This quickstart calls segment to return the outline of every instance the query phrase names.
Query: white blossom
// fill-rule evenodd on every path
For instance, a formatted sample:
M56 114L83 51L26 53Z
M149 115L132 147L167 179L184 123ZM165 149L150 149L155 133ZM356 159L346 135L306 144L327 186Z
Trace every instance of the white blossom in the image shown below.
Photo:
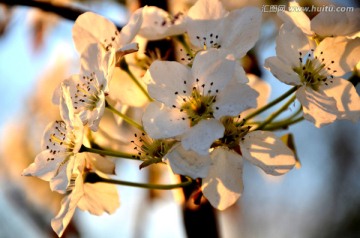
M208 51L198 53L195 58L191 68L176 62L155 61L150 67L147 76L150 82L148 86L149 93L156 101L149 104L144 113L143 118L143 122L145 130L154 139L163 138L180 137L184 148L188 150L193 150L201 154L207 154L209 148L213 141L222 136L224 128L219 119L224 116L236 116L242 111L252 107L256 107L256 98L258 94L248 86L240 83L233 79L233 75L235 70L235 61L226 57L222 51L214 49Z
M302 31L295 27L290 27L287 25L283 25L277 38L276 57L271 57L266 60L265 65L279 80L287 84L298 86L299 88L296 93L296 97L302 104L305 119L311 121L318 127L331 123L337 119L348 119L356 122L360 117L360 100L353 85L346 80L341 78L342 75L352 70L359 61L360 45L359 39L355 39L350 41L344 37L326 38L314 49L309 41Z
M83 139L83 130L81 122L73 129L63 121L55 121L48 125L45 131L41 145L42 151L36 156L35 160L28 168L24 169L22 175L29 176L35 176L50 182L50 186L53 191L57 191L61 193L64 193L70 181L71 175L76 158L78 155Z
M352 11L346 11L342 12L336 11L320 11L315 17L310 20L303 10L302 12L299 3L295 1L291 1L288 6L294 10L290 11L282 11L278 12L278 16L283 20L285 24L292 24L299 28L303 32L307 35L311 37L315 37L320 36L321 38L339 36L345 36L348 38L355 38L360 36L360 9L356 8Z
M107 176L101 172L114 173L114 164L99 155L95 158L87 153L81 153L78 157L74 165L74 169L72 170L70 183L67 189L67 194L63 199L61 203L61 208L56 217L51 220L51 226L60 238L68 225L77 207L84 211L87 211L94 215L100 215L105 212L111 214L119 207L119 198L116 187L114 185L103 183L87 183L84 181L87 172L92 171L96 171L98 165L102 166L98 174L106 178Z
M199 0L190 8L187 14L186 27L190 41L197 49L210 48L220 48L227 51L232 54L238 59L244 56L255 44L259 36L261 24L261 13L259 9L254 7L245 7L241 9L237 9L232 11L227 11L219 0Z

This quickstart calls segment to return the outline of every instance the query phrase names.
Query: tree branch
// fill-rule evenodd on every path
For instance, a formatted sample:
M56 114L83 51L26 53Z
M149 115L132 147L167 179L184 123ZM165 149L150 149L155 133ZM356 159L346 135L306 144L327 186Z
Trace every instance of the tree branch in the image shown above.
M57 3L55 4L50 2L31 0L0 0L0 2L9 6L24 6L37 8L43 10L43 11L53 13L65 19L72 20L70 21L75 21L79 15L80 15L87 11L86 9L82 9L73 7L65 4L61 4ZM120 31L122 27L122 26L116 25L116 26Z

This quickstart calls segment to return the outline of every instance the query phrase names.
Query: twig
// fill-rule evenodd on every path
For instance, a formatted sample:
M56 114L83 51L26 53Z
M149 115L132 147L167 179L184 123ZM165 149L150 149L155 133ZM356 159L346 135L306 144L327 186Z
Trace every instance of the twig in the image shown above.
M46 12L50 12L69 20L74 21L78 18L77 17L87 11L86 9L75 8L75 7L69 5L49 2L44 1L26 0L0 0L0 3L3 3L9 6L21 6L34 7L42 10ZM123 26L117 25L115 26L120 30L121 30Z

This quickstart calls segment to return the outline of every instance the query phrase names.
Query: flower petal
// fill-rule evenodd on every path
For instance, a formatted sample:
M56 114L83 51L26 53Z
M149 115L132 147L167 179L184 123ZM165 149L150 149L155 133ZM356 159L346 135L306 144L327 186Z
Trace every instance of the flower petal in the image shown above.
M238 200L242 193L243 189L242 171L243 163L242 157L238 154L226 148L216 148L211 154L212 163L209 169L208 176L202 180L202 190L204 195L209 201L212 206L220 210L224 210L234 204Z
M211 144L217 139L222 137L224 133L225 129L223 125L218 120L212 119L202 120L199 123L192 127L182 136L181 142L184 149L188 150L192 150L202 155L208 155Z
M52 191L55 191L63 194L66 193L71 177L74 167L75 160L76 160L74 156L70 156L67 162L59 165L57 173L50 181L50 187Z
M216 97L216 101L213 106L214 110L214 117L219 120L223 116L237 116L241 112L245 110L250 108L254 108L258 105L256 100L259 95L256 91L249 87L248 85L239 83L233 79Z
M101 173L111 174L115 174L115 163L107 158L100 155L89 153L86 158L94 167L93 169L99 171L103 172Z
M322 11L314 17L311 21L311 29L318 35L323 37L332 36L330 37L337 36L349 36L360 31L360 9L356 8L352 11L340 12L326 11Z
M58 153L54 155L51 150L44 150L36 156L34 162L22 172L23 177L24 176L35 176L40 178L46 181L49 181L57 174L59 166L64 162L69 155L69 153Z
M224 17L228 12L224 7L220 0L198 0L189 10L187 14L187 16L193 19L201 20L214 19L218 19Z
M87 12L80 15L76 20L72 30L73 38L75 46L78 52L81 53L91 44L98 43L102 44L105 49L107 43L112 41L112 37L114 37L117 29L113 23L107 19L97 14L91 12Z
M114 73L114 77L110 82L110 86L109 97L114 100L122 104L122 105L126 105L136 107L142 107L148 102L148 98L146 96L130 77L122 70L118 68L115 68ZM145 84L140 79L139 82L144 88L146 88Z
M316 56L320 59L325 59L321 62L326 65L327 70L330 75L337 76L341 76L348 72L351 72L360 60L360 38L352 40L348 39L344 37L329 37L321 41L318 47L315 49L314 54Z
M64 197L61 202L61 209L57 215L56 217L51 220L51 225L53 229L60 238L70 222L74 214L76 208L77 202L80 198L79 196L75 198L74 199L71 195L67 195L69 196Z
M148 71L147 78L149 75L154 83L148 85L148 90L150 95L155 99L161 102L170 107L174 105L178 105L183 102L181 98L191 95L191 89L188 81L192 78L190 69L188 67L181 64L177 62L163 61L154 61L151 65Z
M284 24L280 28L278 37L276 39L276 53L279 58L284 62L289 65L291 68L299 66L300 62L299 58L301 58L310 50L313 45L306 35L300 30L292 25L288 25Z
M268 101L270 97L271 89L270 85L265 81L252 74L248 74L247 76L249 79L249 86L257 92L258 92L259 96L257 98L257 108L259 108L265 105ZM241 116L244 117L247 115L248 115L256 109L249 109L241 113Z
M221 42L221 48L227 49L234 54L235 58L239 59L245 55L251 48L253 48L259 37L261 25L261 12L258 8L254 7L246 7L231 11L222 23L222 33L221 37L223 38Z
M147 107L143 115L142 121L145 130L149 135L151 137L155 139L168 138L180 135L190 128L188 120L183 120L183 118L187 118L186 114L182 113L177 109L168 108L163 104L156 102L151 102Z
M322 127L322 126L333 122L336 120L339 113L337 108L335 99L326 95L323 91L316 91L310 88L306 87L301 87L297 90L296 95L297 99L299 100L303 107L304 118L314 123L316 127Z
M186 30L185 25L184 18L181 13L174 16L169 16L169 13L160 8L153 6L148 6L143 12L143 23L139 32L139 35L149 40L157 40L162 39L169 36L183 34ZM169 19L174 18L171 20Z
M185 150L181 145L181 143L177 143L179 144L174 145L170 152L166 155L165 159L167 159L172 170L175 174L179 174L189 176L194 179L198 178L202 178L206 177L211 160L209 156L203 156L193 151Z
M290 65L284 62L278 57L270 57L265 60L265 62L264 67L270 71L275 77L281 81L286 84L293 85L300 85L301 83L299 76L296 72L294 72Z
M205 92L211 91L214 92L217 90L222 90L229 82L234 76L235 71L236 67L236 61L231 58L226 52L220 50L214 49L209 49L211 50L199 52L196 56L194 60L193 65L191 69L193 76L193 86L202 87ZM201 86L204 85L204 87Z
M80 175L78 175L75 181L75 189L68 195L62 199L61 204L61 208L59 212L56 216L56 217L51 220L51 225L53 229L57 234L60 238L70 222L74 214L76 208L79 201L83 195L83 183L82 179Z
M145 6L144 8L140 8L133 12L128 22L122 29L120 33L119 40L119 46L116 47L118 48L130 43L134 38L139 31L143 22L143 10L147 8Z
M268 174L275 175L281 175L286 173L290 171L294 166L296 162L294 154L291 149L287 147L284 143L271 132L263 131L254 131L249 133L248 133L240 143L240 147L244 158L248 160L252 163L260 168Z
M310 20L307 16L303 11L299 11L299 9L301 9L300 5L295 1L291 1L290 3L289 1L289 8L293 9L291 10L293 11L280 11L278 12L278 16L286 23L295 25L296 27L301 29L301 31L308 35L312 35L314 34L310 27Z
M78 206L81 210L87 211L94 215L100 216L105 212L112 215L120 205L119 198L117 190L115 186L111 184L99 183L84 183L83 187L83 191L84 195L79 201ZM108 177L104 174L99 173L103 176L100 177Z
M360 98L356 91L356 88L349 81L339 78L334 78L332 83L327 86L321 87L326 95L335 99L337 108L339 111L339 118L342 119L352 120L354 123L360 119Z

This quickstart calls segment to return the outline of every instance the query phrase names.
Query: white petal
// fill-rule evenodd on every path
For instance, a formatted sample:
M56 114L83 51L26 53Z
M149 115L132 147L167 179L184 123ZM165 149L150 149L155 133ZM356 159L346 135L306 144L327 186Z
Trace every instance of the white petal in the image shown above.
M299 100L303 107L304 118L314 123L316 127L320 127L327 124L334 122L336 120L339 113L337 108L335 99L326 95L325 93L320 91L318 92L310 88L306 87L302 87L297 90L296 95L297 99Z
M64 231L70 222L71 219L74 214L76 208L79 201L83 195L83 188L82 190L83 185L81 176L78 176L75 181L75 189L68 195L64 198L62 199L61 204L61 208L59 212L56 217L51 220L51 225L53 229L57 234L60 238L61 237Z
M83 189L84 197L83 195L78 204L78 207L82 210L90 212L91 214L99 216L105 212L111 214L116 211L116 210L120 205L118 193L115 185L102 183L85 183ZM100 173L101 177L108 177L105 175Z
M61 89L60 106L60 115L66 124L72 127L73 127L73 123L75 120L75 113L78 111L74 108L73 104L72 97L73 94L70 86L64 84L68 81L66 79L62 84ZM73 75L69 81L70 82L74 77L78 77L78 75Z
M90 44L97 43L101 43L104 47L108 43L113 41L111 38L115 36L115 32L117 29L113 23L107 19L97 14L90 12L86 12L78 17L73 27L72 31L74 43L76 48L79 53L82 53ZM107 43L104 42L106 40Z
M254 108L258 105L256 100L259 95L256 91L249 87L248 85L239 83L233 79L216 97L216 101L212 107L214 110L214 117L219 120L223 116L237 116L241 112L245 110L250 108Z
M249 86L255 90L259 95L257 98L257 107L259 108L265 105L268 101L270 97L271 89L270 85L265 81L252 74L248 74L247 76L249 79ZM246 117L244 116L248 115L256 109L249 109L241 113L241 116Z
M145 105L148 101L147 97L129 76L126 72L118 68L115 68L112 80L110 82L109 89L110 87L109 97L114 100L124 105L132 106L137 107L141 107ZM145 88L146 88L145 84L139 79L140 84Z
M177 62L163 61L154 61L151 65L148 71L154 84L149 84L148 87L149 94L155 99L165 104L170 107L173 105L178 105L183 102L181 98L191 95L191 88L189 82L192 78L190 69L188 67L181 64Z
M243 157L266 172L267 174L276 175L281 175L287 172L292 169L296 162L295 157L291 149L290 149L278 138L271 132L261 131L255 131L247 134L244 138L245 139L240 142L240 146Z
M204 196L208 199L212 206L220 210L224 210L232 205L238 200L241 195L243 190L242 169L243 165L243 161L240 155L236 153L225 148L216 148L211 154L212 163L209 169L208 176L202 180L202 189Z
M356 89L349 81L339 78L334 78L332 83L327 86L323 87L325 94L335 99L337 108L338 108L340 115L340 119L344 119L351 120L354 122L358 121L360 118L360 98L356 91Z
M228 12L224 7L222 3L218 0L198 0L189 10L187 14L189 18L201 20L212 19L218 19L224 17Z
M145 8L140 8L133 12L128 22L122 29L120 33L119 46L117 47L121 47L125 45L130 43L134 38L139 31L143 21L143 9Z
M240 58L244 56L251 48L253 48L259 37L261 24L261 12L258 8L254 7L246 7L231 11L229 15L224 19L222 27L222 34L218 37L222 38L221 43L221 47L230 50L234 54L236 58Z
M108 157L103 157L103 156L91 153L85 153L87 154L86 157L87 161L88 161L95 167L92 169L100 171L107 174L115 174L115 163L107 158Z
M299 58L302 58L310 49L312 45L308 38L302 31L295 27L290 25L285 24L280 28L279 33L276 39L276 53L278 57L292 68L295 67L299 67L300 62Z
M192 151L186 150L182 147L180 143L176 144L166 156L166 160L167 159L172 170L175 174L179 174L189 176L194 179L199 178L203 178L207 175L208 171L208 167L211 161L209 155L205 156L200 155Z
M360 38L350 40L344 37L329 37L324 39L314 51L314 55L318 57L320 60L324 59L323 63L325 64L328 69L328 73L335 76L341 76L348 72L352 71L356 65L360 60Z
M226 52L220 50L214 49L209 49L211 50L200 52L198 53L195 58L191 69L193 76L194 81L192 85L199 88L204 84L203 90L206 92L210 89L213 93L214 91L223 89L229 82L233 78L235 71L236 65L235 67L236 62L229 57ZM197 78L199 81L195 82Z
M249 82L249 80L244 69L241 64L236 64L235 69L234 78L240 83L244 83L244 84Z
M270 57L265 60L265 62L264 67L270 71L275 77L284 83L291 85L300 85L301 82L299 76L296 72L294 72L290 65L289 65L284 62L278 57Z
M203 120L199 122L199 123L192 127L183 135L182 140L182 146L187 150L192 150L202 155L208 155L211 144L217 139L222 137L224 133L225 129L223 125L218 120L212 119L207 120Z
M103 64L103 54L102 50L99 45L100 44L95 43L94 44L90 44L88 47L84 48L83 52L81 54L81 72L85 73L86 74L90 72L100 71L104 69L102 68ZM102 76L100 80L103 81L105 76L103 73ZM104 82L99 82L99 84L104 84Z
M52 191L55 191L64 194L66 191L74 168L75 158L76 157L72 156L70 157L69 157L67 162L60 165L59 165L57 173L50 181L50 187Z
M190 128L190 124L187 118L186 114L182 113L177 109L169 108L157 102L151 102L147 107L143 115L142 121L145 130L149 135L151 137L155 139L168 138L180 135ZM184 117L187 120L183 120Z
M160 8L153 6L148 6L143 12L143 23L139 32L139 35L149 40L157 40L162 39L168 36L177 35L183 34L186 30L184 22L184 19L182 15L177 15L177 18L171 21L170 22L170 17L175 17L169 15L169 13Z
M220 45L223 38L218 38L223 35L221 27L222 27L222 20L194 20L189 18L186 22L187 27L187 32L191 43L195 50L201 50L205 48L207 49L213 47L215 43L217 43L216 48Z
M289 3L289 8L293 8L293 11L282 11L278 12L278 16L285 22L283 23L290 23L301 29L305 34L310 35L311 35L315 34L311 31L310 26L310 20L304 12L300 11L301 7L299 5L296 1L292 1L290 2Z
M91 111L89 111L88 120L88 124L89 128L93 131L97 131L100 121L104 113L105 107L105 96L103 92L97 96L99 97L99 98L95 108Z
M360 31L360 9L356 8L355 7L354 11L338 12L322 11L314 17L311 21L311 29L317 34L323 37L330 36L349 36Z
M50 150L44 150L36 156L34 162L27 168L22 172L22 175L27 176L35 176L40 178L46 181L50 181L57 173L60 166L66 159L69 155L69 153L58 153L54 155Z

